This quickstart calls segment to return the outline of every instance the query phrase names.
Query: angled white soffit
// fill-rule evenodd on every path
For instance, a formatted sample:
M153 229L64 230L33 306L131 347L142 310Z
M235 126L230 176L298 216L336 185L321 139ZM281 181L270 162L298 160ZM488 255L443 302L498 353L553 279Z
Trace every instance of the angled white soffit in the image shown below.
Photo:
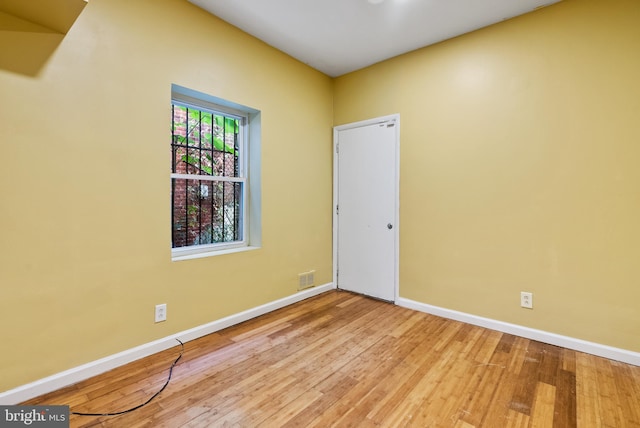
M410 51L442 41L540 8L555 3L561 0L321 0L189 0L189 1L272 46L329 75L335 77Z

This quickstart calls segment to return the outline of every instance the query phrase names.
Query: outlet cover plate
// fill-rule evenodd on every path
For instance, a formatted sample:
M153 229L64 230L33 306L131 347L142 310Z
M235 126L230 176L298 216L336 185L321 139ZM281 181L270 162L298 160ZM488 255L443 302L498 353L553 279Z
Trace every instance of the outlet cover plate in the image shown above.
M521 307L531 309L533 309L533 297L531 292L521 292Z
M167 311L166 304L159 304L155 306L155 321L156 323L166 321L167 317Z

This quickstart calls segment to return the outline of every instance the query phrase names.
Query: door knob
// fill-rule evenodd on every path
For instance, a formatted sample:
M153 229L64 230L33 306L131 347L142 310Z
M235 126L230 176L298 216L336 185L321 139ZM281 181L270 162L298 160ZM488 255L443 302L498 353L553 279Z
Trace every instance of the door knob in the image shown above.
M392 229L393 227L394 226L390 223L388 223L387 226L388 229Z

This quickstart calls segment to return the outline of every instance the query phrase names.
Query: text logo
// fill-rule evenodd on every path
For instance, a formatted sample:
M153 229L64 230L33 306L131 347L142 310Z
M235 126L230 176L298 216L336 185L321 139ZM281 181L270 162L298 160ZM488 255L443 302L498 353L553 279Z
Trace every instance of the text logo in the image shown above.
M34 427L35 428L69 428L69 406L26 406L17 405L13 406L0 406L0 428Z

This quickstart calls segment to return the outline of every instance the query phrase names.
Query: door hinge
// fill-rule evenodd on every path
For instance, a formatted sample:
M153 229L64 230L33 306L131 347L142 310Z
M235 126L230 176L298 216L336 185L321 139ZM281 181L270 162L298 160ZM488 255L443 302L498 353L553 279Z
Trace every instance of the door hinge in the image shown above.
M336 154L340 153L339 152L339 146L340 145L336 144Z
M340 214L339 213L339 205L336 205L336 215Z

